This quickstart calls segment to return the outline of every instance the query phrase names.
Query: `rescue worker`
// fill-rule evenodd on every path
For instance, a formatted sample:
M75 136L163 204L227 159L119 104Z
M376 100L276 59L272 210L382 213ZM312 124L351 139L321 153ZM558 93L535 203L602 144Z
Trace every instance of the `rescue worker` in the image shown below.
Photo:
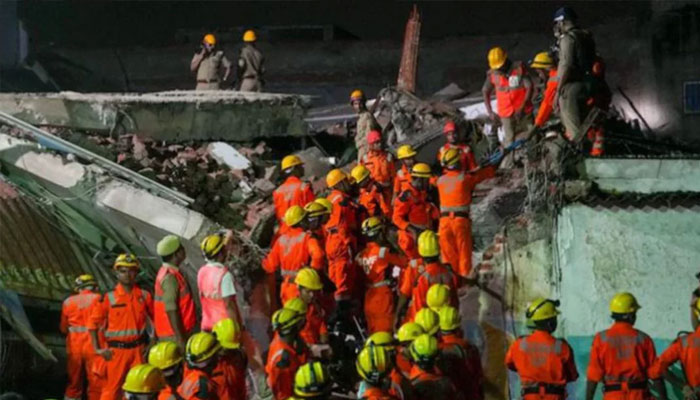
M280 290L280 296L282 304L299 295L294 279L301 268L308 265L317 270L321 270L325 263L325 255L320 243L316 237L301 225L307 214L302 207L296 205L289 208L285 215L285 222L288 227L287 231L283 233L273 245L263 262L262 267L268 274L270 282L274 281L275 274L279 269L282 279Z
M404 190L406 185L411 181L411 171L416 162L414 157L418 154L410 144L404 144L399 147L397 151L397 158L400 162L400 168L396 171L396 175L394 179L392 200L394 199Z
M357 158L358 162L361 161L367 152L367 137L370 131L380 129L380 127L372 113L366 108L366 98L363 92L359 89L353 91L350 96L350 104L355 112L358 114L355 137L355 143L357 150Z
M554 108L554 101L558 88L558 72L554 61L548 52L540 52L535 57L530 66L537 74L540 80L545 84L542 99L537 112L534 123L534 127L542 127L549 119Z
M194 329L196 322L196 311L190 288L179 268L186 258L186 252L178 237L174 235L167 235L157 245L157 253L162 259L163 263L158 272L155 280L154 295L154 317L155 333L159 341L174 341L183 351L187 339Z
M306 322L303 329L301 330L300 335L304 341L310 345L317 344L324 344L328 343L328 328L326 322L326 318L325 311L320 303L323 286L320 276L314 269L306 267L300 270L295 279L295 284L297 285L299 293L299 300L302 301L306 309L302 312L306 317Z
M433 335L433 336L437 334L440 328L440 324L439 315L434 311L426 307L418 310L415 315L413 321L421 326L425 334Z
M426 295L426 303L428 307L432 310L437 313L444 307L450 305L451 297L452 299L450 286L441 283L437 283L430 286Z
M507 147L515 140L515 136L519 133L529 131L532 125L532 106L531 99L533 92L533 85L524 65L520 61L512 62L507 56L506 52L500 47L493 47L488 54L489 69L482 90L485 106L491 120L496 124L499 120L504 130L504 136L503 146ZM491 95L496 91L497 109L497 115L493 111L491 105ZM513 158L511 153L504 162L504 168L513 168Z
M441 163L444 172L437 180L440 208L439 233L441 256L444 262L450 264L456 273L462 277L472 277L472 238L470 212L473 191L478 183L495 176L495 166L489 166L470 171L464 171L461 167L462 151L453 147L442 154Z
M122 398L122 391L121 386L130 368L144 362L145 349L149 340L148 331L150 323L153 317L153 301L150 293L143 290L134 282L139 271L139 262L133 254L120 254L115 261L113 268L118 282L114 289L103 295L100 303L95 306L89 319L87 326L95 353L106 361L107 379L101 393L100 400L117 400ZM98 330L103 328L107 347L103 347L98 335Z
M156 400L161 390L165 385L164 377L160 369L154 366L147 364L140 364L131 368L128 372L121 388L125 395L118 399L135 400Z
M380 331L371 334L364 344L364 348L376 347L380 347L385 349L393 367L389 374L390 385L388 389L389 394L399 399L410 399L413 397L411 383L408 379L408 373L405 377L396 365L397 347L397 341L391 333L387 331ZM361 382L358 391L358 398L362 398L367 387L365 383Z
M404 269L407 261L404 257L393 252L388 245L385 233L385 225L379 217L372 217L365 220L362 224L362 232L367 241L366 246L356 257L357 263L364 273L366 288L364 300L364 311L369 333L384 331L392 331L395 312L395 302L393 290L394 282L392 270L396 267Z
M431 167L424 163L419 163L413 166L411 174L411 181L399 195L394 203L392 222L396 225L399 230L398 237L398 245L407 257L410 259L418 258L419 256L416 246L416 240L419 234L426 230L433 229L434 222L440 216L437 207L428 200L428 186L431 175Z
M446 305L439 310L439 323L440 331L438 336L440 353L438 360L438 368L446 374L465 399L484 400L484 374L478 349L464 338L461 326L461 317L458 309Z
M358 213L363 221L370 217L384 217L389 218L391 215L390 202L386 200L382 186L377 183L370 175L370 171L362 164L359 164L351 170L351 175L359 189L359 195L357 201L359 208Z
M437 283L446 284L450 289L450 304L454 306L458 306L457 290L459 286L458 278L450 269L439 262L440 247L436 233L428 230L422 233L418 239L418 245L419 253L422 258L424 263L423 272L418 276L407 276L401 286L394 326L398 326L409 300L408 293L410 292L410 299L411 303L407 318L411 319L415 314L419 310L427 306L427 293L431 286Z
M178 395L184 400L204 399L209 400L220 400L218 387L212 378L213 372L217 365L218 361L218 357L221 346L214 335L208 332L199 332L190 337L186 345L186 353L187 369L184 375L183 380L177 391Z
M309 359L308 348L299 335L300 331L304 324L304 316L290 309L282 308L274 313L272 317L272 329L276 334L270 344L265 371L267 375L267 382L276 400L285 400L293 394L295 372Z
M257 92L261 92L264 84L264 80L265 68L264 63L265 59L256 45L257 38L254 30L248 30L244 32L243 39L244 44L241 50L238 62L238 67L237 71L239 84L239 91Z
M201 330L210 332L215 323L225 318L231 318L242 326L242 318L239 311L236 296L236 289L233 275L224 263L227 262L232 233L231 231L222 231L205 237L200 246L206 264L199 269L197 279L202 313Z
M226 82L231 72L232 64L226 57L222 51L216 48L216 37L212 34L208 34L204 36L199 53L195 53L191 61L190 68L192 73L196 74L197 85L195 90L221 90L221 82ZM221 68L224 70L223 77L220 77Z
M372 130L367 134L368 147L368 151L361 159L360 164L365 166L370 172L370 175L375 182L380 185L386 202L391 204L392 191L392 187L396 173L394 162L394 158L391 153L384 150L382 140L382 136L380 130Z
M603 382L603 399L608 400L631 399L645 400L653 398L649 391L648 380L653 380L657 391L664 384L659 374L652 369L653 365L656 360L656 351L652 340L649 336L633 327L636 321L636 313L641 308L636 299L631 293L617 293L610 302L611 317L615 321L610 328L595 335L591 349L591 353L587 371L586 400L593 400L598 383Z
M148 356L148 364L156 367L161 370L164 378L165 384L158 396L158 400L177 400L176 394L178 386L182 383L184 370L183 365L183 354L178 345L171 341L163 341L150 348Z
M313 201L315 197L311 185L307 182L301 180L304 174L304 164L300 157L293 155L289 155L284 157L281 163L281 172L285 180L278 188L273 191L273 201L275 209L275 213L279 227L279 234L284 233L287 227L284 223L284 216L287 210L294 205L302 207Z
M247 396L246 383L246 369L248 364L247 357L241 346L241 327L229 317L216 323L212 329L221 347L219 355L218 363L212 374L212 379L216 384L218 388L218 397L221 399L240 400L246 400Z
M470 145L466 142L468 138L462 138L454 121L448 119L443 128L443 132L446 138L446 144L439 149L437 157L439 162L441 162L446 152L451 149L457 149L461 151L460 156L460 169L463 170L470 171L478 167Z
M77 276L74 283L74 294L70 296L63 302L60 323L60 330L66 337L66 356L68 381L64 396L64 400L82 399L85 391L89 400L99 399L101 390L100 382L91 371L96 360L95 352L90 342L90 336L88 332L88 322L95 307L99 305L101 296L97 291L98 285L93 276L88 274ZM103 334L99 332L100 342L104 340ZM87 380L87 388L84 387L84 376Z
M332 379L326 368L319 362L310 362L301 366L296 372L294 379L294 393L296 397L301 399L324 400L328 399L332 385Z
M337 306L335 311L341 316L352 308L352 302L359 294L359 272L353 261L353 252L357 245L356 231L358 227L357 210L350 197L350 184L346 174L338 168L329 172L326 178L327 186L331 191L327 198L332 203L332 209L330 217L324 228L326 241L326 254L328 261L328 274L336 289L334 296Z
M678 337L658 358L654 365L653 370L649 375L656 376L663 376L676 387L681 387L684 399L697 399L700 395L700 327L695 327L693 332L683 332L679 333ZM678 378L675 374L667 373L669 367L678 361L680 361L685 381ZM697 300L691 308L693 315L691 318L691 323L700 316L700 300ZM665 396L665 387L663 387L664 391Z
M439 352L437 339L433 335L424 334L417 337L410 345L409 350L413 364L410 375L411 380L415 396L414 398L418 400L445 399L462 399L451 381L438 370L435 365Z
M358 356L356 362L356 368L358 373L362 379L363 390L361 396L358 393L358 399L375 400L389 400L400 399L390 392L391 382L390 375L394 369L393 360L386 347L372 345L363 347Z
M405 377L409 377L412 366L409 349L410 344L419 336L425 333L422 327L418 324L414 322L407 322L399 328L396 335L398 343L396 347L396 366L399 372Z
M518 338L511 345L505 357L505 364L511 370L517 372L520 378L522 399L527 400L563 400L566 396L566 384L577 380L578 374L574 360L574 353L570 346L565 340L553 337L552 333L556 330L559 301L542 298L538 298L531 303L526 312L526 318L534 325L534 331L529 335Z

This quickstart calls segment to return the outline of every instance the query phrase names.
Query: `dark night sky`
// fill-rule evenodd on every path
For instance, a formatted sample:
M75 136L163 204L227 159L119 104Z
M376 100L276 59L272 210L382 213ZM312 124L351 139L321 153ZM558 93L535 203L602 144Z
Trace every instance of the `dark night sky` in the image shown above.
M289 25L334 25L362 39L378 39L401 40L406 19L413 4L418 4L423 20L422 36L428 38L438 38L446 36L523 31L550 30L552 12L564 4L573 6L586 26L627 16L643 16L649 13L650 1L462 1L333 1L278 2L272 1L247 2L227 1L214 2L128 1L72 1L68 2L26 1L20 3L20 16L25 22L35 43L40 46L52 43L60 45L100 46L163 45L174 44L177 30L202 31L226 30L236 27L254 27Z

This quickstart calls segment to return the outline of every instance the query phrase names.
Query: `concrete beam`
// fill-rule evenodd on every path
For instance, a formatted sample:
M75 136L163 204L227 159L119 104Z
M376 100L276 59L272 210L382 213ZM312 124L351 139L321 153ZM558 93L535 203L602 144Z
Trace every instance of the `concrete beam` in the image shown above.
M627 192L647 194L661 192L700 192L700 160L692 159L586 159L584 163L584 173L586 178L595 182L601 190L608 192Z

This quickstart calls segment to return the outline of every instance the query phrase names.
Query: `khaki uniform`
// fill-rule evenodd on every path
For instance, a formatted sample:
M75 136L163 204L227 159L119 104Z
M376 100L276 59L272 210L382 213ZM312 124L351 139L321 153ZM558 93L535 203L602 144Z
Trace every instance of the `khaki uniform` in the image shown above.
M220 78L219 73L221 68L227 69L231 69L231 63L226 57L222 51L217 50L210 53L195 53L191 62L191 70L196 73L197 81L196 90L220 90Z
M356 147L358 152L357 156L359 163L368 152L367 136L370 131L374 129L380 129L379 125L371 112L364 110L359 113L357 122L355 140Z
M240 85L239 91L262 92L263 78L265 70L264 65L264 57L258 49L252 45L247 44L241 49L241 53L238 62Z

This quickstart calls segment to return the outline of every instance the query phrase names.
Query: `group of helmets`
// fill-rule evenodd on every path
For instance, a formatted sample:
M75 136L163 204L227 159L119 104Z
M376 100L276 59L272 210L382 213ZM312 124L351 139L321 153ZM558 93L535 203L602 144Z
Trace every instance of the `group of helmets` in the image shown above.
M253 30L246 30L244 33L242 38L244 42L249 43L255 42L257 40L257 36ZM202 42L210 46L216 46L217 40L214 34L208 33L204 37Z
M546 322L554 320L561 312L557 309L560 305L560 301L541 297L532 301L529 305L526 311L526 323L529 328L533 329ZM628 292L619 292L610 300L609 309L613 318L619 318L635 314L641 307L634 295ZM700 302L696 307L696 313L700 314Z

